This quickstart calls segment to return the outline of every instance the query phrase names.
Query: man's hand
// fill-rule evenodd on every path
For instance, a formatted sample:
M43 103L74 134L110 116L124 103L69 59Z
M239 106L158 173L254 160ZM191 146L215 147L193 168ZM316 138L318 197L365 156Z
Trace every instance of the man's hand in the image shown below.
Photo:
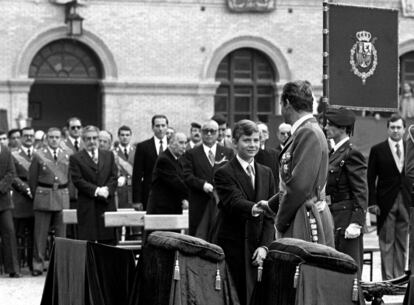
M203 188L204 192L209 193L213 192L214 188L213 185L207 182L205 182L203 186Z
M143 211L143 204L141 203L132 203L132 208L133 206L134 210L139 211Z
M118 187L122 187L124 186L126 182L126 178L124 176L120 176L117 181L118 181Z
M345 239L353 239L359 237L361 233L361 226L355 223L352 223L346 228L345 233Z
M380 207L377 205L373 205L368 208L369 213L374 214L378 216L380 215L381 211Z
M261 212L262 213L266 216L270 217L274 217L275 215L275 214L271 209L268 204L268 201L264 200L262 200L255 204L255 205Z
M97 195L106 199L109 195L109 191L107 186L103 186L105 187L99 187L97 190Z
M26 190L27 196L31 199L33 199L33 196L31 192L30 188L27 188Z
M264 247L258 247L253 254L252 259L252 263L254 266L258 266L263 264L263 262L267 255L267 249Z
M182 209L184 210L188 210L189 206L189 204L188 200L184 199L181 201L182 205Z

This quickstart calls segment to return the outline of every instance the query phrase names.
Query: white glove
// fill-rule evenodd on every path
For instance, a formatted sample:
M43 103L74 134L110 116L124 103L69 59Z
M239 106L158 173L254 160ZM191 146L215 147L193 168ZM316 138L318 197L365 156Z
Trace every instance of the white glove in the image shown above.
M214 188L213 185L207 182L205 182L203 186L203 190L207 193L213 192Z
M126 178L124 176L120 176L117 181L118 181L118 187L122 187L124 186L126 182Z
M353 239L359 237L361 233L361 226L355 223L352 223L346 228L345 233L345 238L348 239Z
M318 211L319 212L325 211L324 210L327 204L325 200L319 200L321 201L317 201L315 204L316 207Z

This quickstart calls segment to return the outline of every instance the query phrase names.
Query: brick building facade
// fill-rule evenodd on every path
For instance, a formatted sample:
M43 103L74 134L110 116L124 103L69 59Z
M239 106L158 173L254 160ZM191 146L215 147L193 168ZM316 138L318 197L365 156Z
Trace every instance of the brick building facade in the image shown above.
M130 125L134 132L134 140L142 140L151 134L150 117L156 113L164 113L169 117L171 125L177 130L188 131L190 121L202 121L212 116L213 112L224 112L231 116L230 121L243 117L266 120L267 115L279 113L278 93L285 82L294 79L307 79L314 85L317 94L321 94L322 62L322 0L276 0L276 9L263 13L236 13L229 10L226 0L83 0L76 10L83 18L83 36L68 38L64 6L58 3L65 0L0 0L2 6L0 64L0 109L6 109L10 129L15 126L18 115L34 117L33 124L36 128L65 124L62 119L74 115L81 117L85 124L94 123L114 133L121 124ZM414 19L400 15L400 56L414 51ZM393 8L402 11L402 0L361 1L355 0L340 3ZM54 109L55 119L46 113L47 108ZM92 121L89 112L98 113ZM52 86L59 89L51 96ZM60 55L62 59L51 56L53 52ZM245 65L254 59L252 66ZM83 93L82 86L88 89Z

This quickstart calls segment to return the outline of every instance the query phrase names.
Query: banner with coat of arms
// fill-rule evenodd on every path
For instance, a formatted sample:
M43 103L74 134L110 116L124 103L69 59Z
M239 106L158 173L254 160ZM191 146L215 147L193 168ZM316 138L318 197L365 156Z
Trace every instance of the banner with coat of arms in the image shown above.
M353 109L361 109L383 111L395 111L398 107L398 66L399 62L398 51L398 11L394 10L329 4L329 21L328 25L329 33L329 66L328 91L330 104L336 106L342 106Z

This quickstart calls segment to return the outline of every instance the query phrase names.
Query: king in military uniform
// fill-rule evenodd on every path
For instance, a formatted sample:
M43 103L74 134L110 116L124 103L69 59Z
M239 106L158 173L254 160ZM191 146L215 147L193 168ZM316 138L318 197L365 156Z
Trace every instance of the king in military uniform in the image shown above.
M54 227L56 237L65 237L65 225L63 224L62 209L69 208L68 172L69 164L69 154L59 147L61 139L61 132L58 128L50 127L47 133L47 147L37 151L34 156L29 171L29 180L30 188L34 196L33 206L35 219L34 232L33 276L41 275L44 268L44 263L47 238L50 226Z

